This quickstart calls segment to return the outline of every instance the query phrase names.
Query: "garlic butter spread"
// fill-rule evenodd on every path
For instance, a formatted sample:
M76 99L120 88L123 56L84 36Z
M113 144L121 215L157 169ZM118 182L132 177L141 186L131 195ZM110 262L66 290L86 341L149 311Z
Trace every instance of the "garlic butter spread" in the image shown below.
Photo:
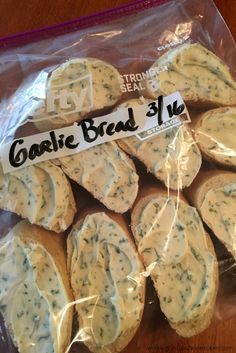
M0 310L8 327L11 327L14 342L20 352L25 353L64 353L62 344L65 332L60 332L60 324L62 317L62 313L67 304L67 297L60 278L53 260L49 254L39 245L24 245L13 230L0 242Z
M232 78L229 69L226 64L210 51L198 44L185 44L169 51L160 58L153 66L159 68L167 66L169 70L160 72L152 79L157 80L158 87L157 92L161 92L167 95L176 91L180 92L184 100L202 100L227 105L231 105L236 104L236 83ZM152 87L147 87L150 91L155 97L155 92L153 92Z
M60 158L60 163L64 171L68 176L86 189L91 193L110 209L122 213L127 211L132 205L136 197L138 190L138 175L137 175L133 164L129 158L118 146L115 142L108 142L70 156Z
M74 201L70 185L66 177L60 168L49 161L45 161L4 175L2 169L0 171L0 208L13 212L28 220L32 223L39 224L46 228L59 232L66 229L71 223L73 219L73 211L75 208ZM70 214L68 219L64 219L69 211Z
M134 233L135 238L138 246L138 250L142 257L147 271L151 275L160 300L161 309L169 321L176 324L185 322L199 317L205 313L211 304L214 296L215 289L214 272L214 255L209 250L207 244L206 235L199 216L196 210L177 198L160 196L152 199L143 209L137 226Z
M173 128L156 136L156 137L141 141L136 137L131 136L123 140L124 142L137 158L144 162L148 166L148 170L169 187L174 190L183 188L190 185L201 167L201 156L199 150L194 141L190 132L183 126L181 127Z
M235 253L236 249L236 183L229 183L231 184L226 184L222 187L214 189L209 190L205 196L204 200L200 209L200 211L204 220L213 231L218 238L225 243L228 249L234 253Z
M201 167L201 154L189 130L184 126L173 128L161 133L156 136L142 141L135 136L128 137L121 140L122 144L126 146L129 153L133 155L143 162L151 173L153 174L167 186L174 190L183 188L190 185ZM143 103L142 99L133 99L119 106L119 108L130 107ZM148 100L145 101L148 105Z
M142 266L138 256L127 237L124 230L114 221L103 212L89 215L84 219L79 228L75 226L69 238L72 248L72 255L70 263L71 283L75 295L77 310L79 314L80 324L80 330L79 335L86 340L87 336L98 347L102 347L111 344L118 338L126 334L127 330L136 327L141 318L144 302L144 278L142 274Z
M236 108L231 107L224 110L220 109L215 109L203 115L200 121L195 130L195 134L197 141L206 154L219 162L232 165L236 165L236 141L235 137L236 125Z

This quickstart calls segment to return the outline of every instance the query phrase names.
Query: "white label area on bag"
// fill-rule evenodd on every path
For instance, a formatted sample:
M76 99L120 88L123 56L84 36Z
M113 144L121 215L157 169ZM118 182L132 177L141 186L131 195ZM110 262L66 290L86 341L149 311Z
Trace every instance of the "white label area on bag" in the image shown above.
M171 128L190 121L188 112L184 102L179 92L177 92L165 97L159 96L157 100L146 104L146 103L132 107L118 110L110 114L92 119L85 119L70 126L16 139L8 143L1 146L1 160L4 173L9 172L44 161L74 154L103 143L135 135L141 140L144 140Z

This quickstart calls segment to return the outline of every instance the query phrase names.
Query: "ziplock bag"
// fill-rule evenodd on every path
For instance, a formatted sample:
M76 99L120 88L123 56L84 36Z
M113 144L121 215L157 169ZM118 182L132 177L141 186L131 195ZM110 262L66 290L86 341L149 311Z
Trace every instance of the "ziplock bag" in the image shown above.
M210 326L235 316L235 197L236 193L235 158L236 149L235 140L236 95L235 70L236 49L234 40L213 2L209 0L142 1L53 27L1 39L0 79L1 91L0 115L1 123L0 139L1 147L0 199L1 214L0 269L1 352L39 353L94 352L173 352L181 344L185 350L198 349L193 338L204 331L206 345L200 350L208 352L213 343L206 337Z

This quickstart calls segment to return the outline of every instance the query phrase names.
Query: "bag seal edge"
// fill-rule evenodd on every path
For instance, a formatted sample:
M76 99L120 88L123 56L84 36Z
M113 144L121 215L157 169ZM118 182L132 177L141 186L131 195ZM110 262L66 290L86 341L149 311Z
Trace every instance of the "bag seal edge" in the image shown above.
M41 28L35 29L29 31L21 32L7 36L0 37L0 49L6 49L22 45L26 45L36 39L40 40L45 38L49 38L55 32L56 35L64 34L78 30L88 28L92 24L94 24L90 27L96 27L96 26L107 22L112 19L113 20L118 19L123 16L128 16L145 10L149 8L156 7L160 6L166 3L171 2L171 0L137 0L137 1L102 11L92 13L88 15L53 25L46 26Z

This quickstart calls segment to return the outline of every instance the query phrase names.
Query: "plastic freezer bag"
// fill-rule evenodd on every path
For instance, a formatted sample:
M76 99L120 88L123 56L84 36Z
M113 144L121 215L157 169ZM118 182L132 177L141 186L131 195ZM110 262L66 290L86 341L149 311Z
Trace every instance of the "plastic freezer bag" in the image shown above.
M1 227L0 252L0 300L1 322L0 351L25 353L108 352L153 352L173 350L177 343L189 348L188 338L205 331L206 351L208 346L207 329L215 322L235 316L235 241L236 149L235 140L236 94L235 67L236 49L234 40L212 1L182 0L178 1L142 1L69 23L1 40L0 72L1 76L0 131L1 155L0 188ZM144 125L153 118L157 125L139 131L138 121L143 121ZM79 129L85 141L77 141L73 133Z

